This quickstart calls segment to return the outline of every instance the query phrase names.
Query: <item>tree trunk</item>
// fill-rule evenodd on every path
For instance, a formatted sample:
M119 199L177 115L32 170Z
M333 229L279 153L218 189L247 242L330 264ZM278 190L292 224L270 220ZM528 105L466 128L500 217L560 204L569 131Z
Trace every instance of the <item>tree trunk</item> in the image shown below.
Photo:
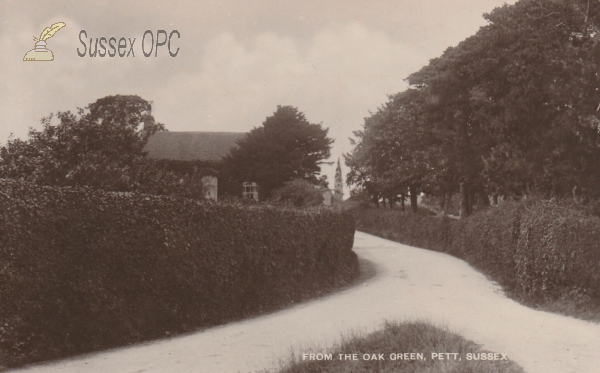
M404 193L402 193L401 196L401 211L404 212L405 210L405 199L406 197Z
M410 196L411 208L414 213L417 213L418 209L417 202L417 196L416 187L412 186L410 186L409 189Z
M469 194L467 185L463 182L461 182L460 185L461 204L460 211L460 217L462 218L467 217L470 215L469 208Z
M499 197L497 193L494 193L492 197L493 205L498 205L499 203Z

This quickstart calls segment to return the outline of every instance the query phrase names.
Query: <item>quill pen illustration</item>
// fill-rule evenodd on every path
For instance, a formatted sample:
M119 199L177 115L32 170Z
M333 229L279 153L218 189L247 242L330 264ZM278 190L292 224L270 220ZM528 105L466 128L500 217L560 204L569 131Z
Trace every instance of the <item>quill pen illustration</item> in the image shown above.
M54 57L52 51L46 48L47 43L46 42L49 38L53 37L55 33L67 25L63 22L57 22L48 27L44 29L39 38L34 38L35 44L35 48L31 50L24 56L23 61L53 61Z
M58 22L53 24L49 27L46 27L40 36L39 41L44 41L52 37L55 33L61 29L66 26L66 24L62 22Z

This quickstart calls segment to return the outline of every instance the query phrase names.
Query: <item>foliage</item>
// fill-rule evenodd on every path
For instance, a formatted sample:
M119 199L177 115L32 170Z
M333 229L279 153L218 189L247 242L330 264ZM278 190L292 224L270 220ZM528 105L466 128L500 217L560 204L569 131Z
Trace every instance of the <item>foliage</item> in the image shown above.
M414 246L440 251L444 251L463 259L481 270L503 286L509 293L526 302L537 305L566 299L582 308L595 304L600 305L600 250L597 244L600 240L600 219L574 206L554 201L529 200L524 203L505 203L496 208L486 210L466 219L457 220L437 216L409 215L396 211L373 209L354 210L357 229Z
M0 361L9 367L41 360L50 359L162 337L221 323L285 305L352 280L357 272L357 257L352 251L354 228L353 219L348 213L326 209L302 209L217 204L205 201L130 193L112 193L99 190L41 186L20 182L0 180L0 264Z
M296 179L284 183L282 187L273 192L273 198L275 201L288 202L297 207L316 206L321 206L323 203L323 194L325 190L303 179Z
M593 36L598 33L598 25L585 22L580 8L572 1L554 1L522 0L516 4L496 9L484 17L491 23L455 48L448 49L443 56L409 78L410 83L418 85L436 99L430 110L433 119L449 122L467 143L456 141L458 147L473 153L467 161L478 166L473 171L480 177L486 177L491 188L516 192L527 188L557 194L567 194L575 186L596 189L596 179L587 174L598 169L600 137L596 109L600 101L598 69L598 42Z
M86 110L80 109L78 116L66 111L57 113L58 123L54 123L53 116L42 119L43 131L30 130L28 140L13 139L0 149L0 177L32 182L45 185L72 186L87 186L112 191L138 192L152 194L171 195L199 199L205 198L203 178L207 176L217 176L220 165L212 161L185 161L148 159L143 149L149 137L157 131L164 131L164 125L155 122L151 114L151 103L137 96L116 95L102 98L87 106Z
M345 156L346 165L352 168L347 177L347 184L363 190L377 199L381 197L388 199L392 203L409 194L413 197L413 209L416 209L416 196L427 183L427 174L434 170L426 151L433 143L427 128L419 119L422 98L419 91L413 89L389 97L389 101L370 117L365 119L363 130L353 132L359 141L351 153Z
M259 195L261 199L268 199L274 190L283 186L285 182L300 178L317 184L321 181L317 178L320 169L319 165L330 156L330 146L334 140L327 137L328 129L324 128L319 124L312 124L307 121L303 113L293 106L282 106L271 116L264 121L262 126L251 130L248 135L238 141L237 146L232 149L224 159L224 177L233 180L239 185L243 182L256 182L259 186Z
M372 195L389 193L392 198L402 195L403 189L398 187L408 180L428 193L443 196L461 191L464 211L469 212L476 195L486 202L488 195L522 196L538 192L548 197L574 194L589 198L600 197L600 74L600 4L578 0L521 0L513 5L505 5L484 16L488 23L475 34L444 53L407 79L411 89L391 97L389 102L365 120L364 129L356 133L358 143L346 162L352 169L348 182L356 187L365 188ZM410 115L396 116L402 110ZM406 97L416 98L407 102Z
M157 123L151 115L151 103L136 96L126 96L119 95L104 97L89 105L85 110L80 108L77 115L70 112L59 112L56 116L59 122L55 124L54 115L42 119L43 129L39 131L30 128L28 140L13 139L0 149L0 177L16 179L48 185L73 186L89 186L110 190L129 190L131 186L131 168L144 157L143 148L148 138L157 131L164 130L164 125Z

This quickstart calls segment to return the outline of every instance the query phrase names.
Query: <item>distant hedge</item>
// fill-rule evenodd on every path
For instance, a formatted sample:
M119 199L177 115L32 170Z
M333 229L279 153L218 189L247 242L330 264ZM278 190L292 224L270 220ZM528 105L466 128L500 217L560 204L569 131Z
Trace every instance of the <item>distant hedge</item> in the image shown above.
M87 189L45 187L0 179L0 367L12 366L167 336L273 309L350 281L357 273L357 257L352 251L354 224L350 214L326 209L301 210L258 206L227 205L161 196L125 193L111 193Z
M449 253L465 260L481 270L523 300L538 303L555 300L565 297L575 302L600 301L600 218L588 214L574 207L552 201L540 200L532 200L522 203L507 203L495 208L490 208L465 219L459 220L379 209L354 209L357 229L410 245Z

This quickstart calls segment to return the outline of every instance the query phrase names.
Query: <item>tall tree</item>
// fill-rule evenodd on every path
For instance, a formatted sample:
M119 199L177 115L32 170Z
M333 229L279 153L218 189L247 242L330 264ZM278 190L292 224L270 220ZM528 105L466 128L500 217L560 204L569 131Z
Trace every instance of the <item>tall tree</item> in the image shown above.
M126 96L116 95L100 99L74 114L70 112L62 112L42 119L43 127L41 131L30 129L28 140L13 139L0 149L0 176L5 177L16 178L38 183L56 185L84 185L109 189L123 189L123 185L128 184L130 175L128 171L136 161L144 156L143 148L149 136L157 131L164 130L164 125L157 123L151 115L151 103L136 96Z
M600 195L600 77L600 5L584 0L521 0L514 5L501 7L483 17L490 23L473 36L452 48L407 79L413 88L394 96L372 116L366 119L363 130L355 132L357 140L354 150L346 156L347 165L351 167L347 183L366 190L377 199L389 195L393 196L414 185L428 192L444 196L460 190L462 197L461 212L469 215L476 199L489 204L488 194L521 195L534 190L548 194L567 194L574 190L593 196Z
M375 199L383 198L392 204L410 194L413 211L417 209L417 196L429 183L428 176L437 170L431 163L432 159L425 150L430 148L432 139L427 125L421 121L421 114L422 98L419 91L412 89L389 97L389 101L381 107L376 112L366 119L362 130L354 132L357 139L354 150L346 156L346 163L351 169L347 177L348 183L356 187L363 188Z
M514 5L501 7L484 16L489 24L454 48L450 48L439 58L409 77L409 82L430 97L426 113L439 130L439 138L445 140L442 148L456 170L457 182L463 183L465 192L470 188L490 187L493 192L520 194L532 189L551 194L565 194L578 185L592 193L599 193L597 173L600 169L598 149L599 139L597 107L600 100L598 25L599 6L582 1L550 0L522 0Z
M330 150L333 140L327 136L328 130L320 124L309 123L302 112L291 106L280 106L272 116L266 118L262 126L253 128L244 138L239 140L237 144L224 159L224 176L230 179L230 184L238 187L241 192L241 182L256 182L259 187L259 195L261 199L269 198L273 190L282 187L284 183L296 179L303 179L315 184L321 183L318 177L320 166L330 155ZM236 194L240 192L231 191Z

